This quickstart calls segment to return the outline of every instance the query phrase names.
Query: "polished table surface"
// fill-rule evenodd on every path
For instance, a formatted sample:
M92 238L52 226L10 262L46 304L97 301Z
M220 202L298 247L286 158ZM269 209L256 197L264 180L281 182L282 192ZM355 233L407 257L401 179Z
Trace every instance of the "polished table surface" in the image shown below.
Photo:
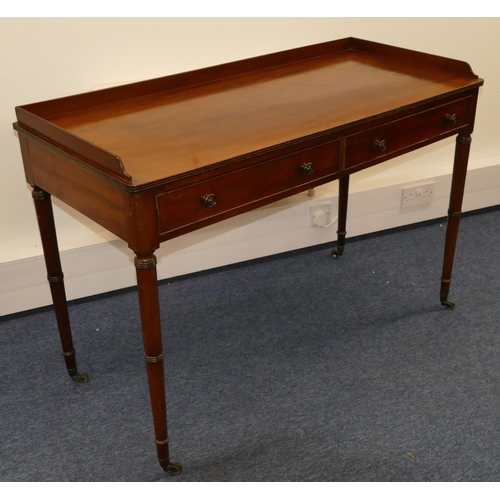
M339 178L339 214L337 246L331 251L334 258L343 254L345 243L349 175L444 138L457 136L440 293L441 303L450 310L455 306L448 297L479 88L483 83L465 62L353 38L346 38L151 80L17 107L15 128L18 132L26 178L32 187L66 367L74 381L88 381L88 376L77 371L51 204L52 194L126 241L134 253L145 351L158 458L164 470L179 474L181 465L170 460L167 426L161 332L157 286L155 249L164 241Z

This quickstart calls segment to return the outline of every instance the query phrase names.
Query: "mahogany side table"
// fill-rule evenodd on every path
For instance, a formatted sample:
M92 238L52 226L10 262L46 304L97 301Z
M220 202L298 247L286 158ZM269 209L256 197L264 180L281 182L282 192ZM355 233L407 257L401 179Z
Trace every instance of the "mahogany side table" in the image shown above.
M339 208L338 239L332 255L338 257L344 251L349 178L350 174L448 137L457 136L440 293L441 304L450 310L455 306L448 297L479 87L484 83L465 62L353 38L347 38L151 80L17 107L14 127L18 134L27 182L32 186L50 286L67 369L74 381L85 382L89 377L77 371L50 196L55 196L127 242L135 257L142 330L158 459L164 470L180 474L182 465L170 460L155 251L161 242L339 178Z

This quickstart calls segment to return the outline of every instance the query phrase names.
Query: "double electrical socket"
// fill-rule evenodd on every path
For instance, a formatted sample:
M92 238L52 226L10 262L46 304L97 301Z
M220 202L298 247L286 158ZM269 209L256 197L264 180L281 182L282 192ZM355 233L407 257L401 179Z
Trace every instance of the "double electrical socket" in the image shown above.
M401 208L403 208L415 206L430 203L433 201L434 193L434 183L428 183L404 188L403 189Z

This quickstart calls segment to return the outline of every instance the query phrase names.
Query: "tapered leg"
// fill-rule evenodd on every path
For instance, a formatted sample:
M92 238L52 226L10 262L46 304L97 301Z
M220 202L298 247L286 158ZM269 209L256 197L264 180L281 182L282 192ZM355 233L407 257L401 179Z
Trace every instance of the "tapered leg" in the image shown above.
M156 258L154 253L143 255L136 254L135 262L140 310L143 334L143 339L154 426L158 460L163 469L174 474L179 474L182 470L181 464L170 461L169 452L169 439L167 425L166 401L161 330L156 265Z
M335 258L342 255L345 247L346 227L349 183L349 176L346 176L339 179L339 198L338 213L337 246L332 250L331 254Z
M81 382L88 382L88 376L84 373L78 373L73 343L62 271L55 227L51 198L50 194L39 188L35 187L32 191L40 232L50 288L63 350L63 354L68 372L70 376L74 381Z
M454 258L458 233L467 169L471 140L471 135L461 134L457 136L455 153L453 174L449 206L442 275L440 293L440 298L441 304L449 309L453 309L455 305L454 302L448 299Z

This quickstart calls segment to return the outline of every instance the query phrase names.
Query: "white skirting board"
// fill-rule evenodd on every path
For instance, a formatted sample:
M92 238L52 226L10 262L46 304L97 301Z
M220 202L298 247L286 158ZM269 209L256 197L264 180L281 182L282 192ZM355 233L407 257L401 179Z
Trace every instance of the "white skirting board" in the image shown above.
M325 229L313 226L310 221L310 206L332 201L333 220L337 214L337 194L338 186L336 182L316 189L313 196L304 193L228 220L164 243L157 252L159 279L164 279L329 242L336 241L336 223ZM356 236L442 217L447 214L451 174L419 180L418 184L434 181L434 201L429 204L402 209L401 204L403 183L350 193L347 226L348 237ZM132 251L120 239L60 252L61 256L68 300L86 297L136 285ZM0 316L38 308L52 304L42 255L33 257L0 263ZM463 212L500 205L500 164L468 171Z

